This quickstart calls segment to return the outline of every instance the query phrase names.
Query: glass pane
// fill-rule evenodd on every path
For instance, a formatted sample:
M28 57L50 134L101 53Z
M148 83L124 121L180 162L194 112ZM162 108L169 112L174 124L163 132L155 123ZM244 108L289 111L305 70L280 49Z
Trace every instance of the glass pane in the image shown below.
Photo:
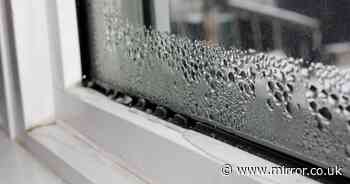
M163 17L158 15L156 0L143 4L136 0L88 0L80 6L81 33L82 37L83 66L87 85L101 91L113 99L123 104L130 105L183 125L198 122L203 122L253 141L324 167L337 165L343 168L343 172L350 176L350 74L346 68L349 48L347 31L350 6L350 1L310 0L299 1L275 0L170 0L169 5L161 8L170 14ZM169 31L158 30L158 20L169 16Z

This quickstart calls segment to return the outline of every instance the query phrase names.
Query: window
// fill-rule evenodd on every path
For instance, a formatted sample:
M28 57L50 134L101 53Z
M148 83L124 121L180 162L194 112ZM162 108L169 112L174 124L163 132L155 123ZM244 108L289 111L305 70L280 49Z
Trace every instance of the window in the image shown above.
M162 30L157 30L157 20L163 17L157 9L156 0L152 5L145 3L143 9L126 1L87 1L79 5L82 10L80 21L84 28L80 39L86 41L82 48L90 58L83 58L83 65L88 65L84 71L85 85L101 92L113 100L125 105L135 107L184 127L191 128L204 124L208 127L230 133L290 155L317 164L326 162L328 166L337 165L346 168L349 155L347 138L350 134L346 129L346 117L342 118L344 107L348 105L346 101L340 102L340 96L347 98L346 93L337 90L334 86L339 84L340 80L334 81L324 73L335 67L321 65L322 58L314 58L313 54L320 55L330 40L320 38L328 35L328 30L322 30L321 23L333 22L333 20L324 21L305 6L300 11L285 3L260 3L252 1L217 1L201 0L187 1L171 0L161 13L169 15L168 28L164 29L164 19ZM335 70L333 75L346 77L346 72ZM323 97L320 93L321 89L327 92ZM348 86L345 78L342 87ZM337 136L329 132L338 132Z
M348 91L348 75L334 66L325 66L316 62L315 58L333 58L329 56L321 57L325 50L338 47L321 41L326 34L322 31L317 17L281 5L273 1L267 1L260 5L257 1L239 1L172 1L81 0L76 3L72 1L38 2L41 14L29 14L39 21L34 27L44 28L47 39L42 39L47 45L49 65L42 68L43 71L52 71L52 82L47 81L44 73L36 72L37 83L43 84L40 88L48 90L52 96L54 112L49 112L53 121L61 121L91 140L113 156L121 157L135 172L155 182L164 183L212 183L212 181L233 182L237 177L223 178L219 170L224 162L231 162L235 164L275 164L279 161L310 166L314 165L325 167L340 164L348 174L348 147L350 134L347 129ZM270 180L279 183L301 180L312 181L306 177L284 178L266 176L256 178L245 176L240 178L242 183L263 183ZM26 20L25 15L16 14L14 26L20 36L20 20ZM234 145L230 147L196 132L201 132ZM17 52L29 49L30 43L18 48ZM336 63L345 55L337 55L336 60L326 61ZM17 37L19 43L29 43L22 37ZM31 75L22 72L21 81ZM34 53L42 52L40 48L33 48ZM34 126L30 120L26 127ZM252 156L247 150L259 157ZM304 62L300 57L311 62ZM39 95L32 95L39 100ZM24 105L29 101L24 98Z

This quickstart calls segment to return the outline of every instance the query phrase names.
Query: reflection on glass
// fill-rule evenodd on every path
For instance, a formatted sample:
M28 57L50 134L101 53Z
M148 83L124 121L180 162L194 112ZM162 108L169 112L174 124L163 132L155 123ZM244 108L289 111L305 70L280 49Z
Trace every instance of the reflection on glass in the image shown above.
M203 39L218 43L222 46L227 47L234 47L269 52L275 55L297 57L301 57L310 62L322 62L328 64L347 65L350 58L350 15L348 12L350 9L350 1L344 0L239 0L171 0L171 31L176 34L188 36L193 39Z

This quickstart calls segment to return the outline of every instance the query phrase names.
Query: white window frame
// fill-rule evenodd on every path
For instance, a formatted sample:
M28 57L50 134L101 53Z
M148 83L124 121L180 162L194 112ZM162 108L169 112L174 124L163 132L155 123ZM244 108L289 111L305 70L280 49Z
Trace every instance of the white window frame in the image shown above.
M220 170L223 163L228 163L238 166L256 165L269 166L274 165L265 160L195 132L187 131L196 139L196 144L189 142L180 132L184 132L185 130L146 114L126 107L111 101L104 96L94 91L80 86L81 74L80 48L79 43L75 0L38 0L34 1L13 0L8 1L12 8L1 14L2 30L9 30L13 20L14 34L9 36L8 43L14 43L17 47L2 44L1 50L11 53L11 49L16 50L15 54L9 55L6 62L2 64L4 75L9 78L5 86L13 96L9 96L8 116L10 135L36 154L61 176L71 183L89 183L86 179L78 174L63 161L29 136L26 130L34 126L39 122L61 121L65 123L113 156L121 158L128 168L147 180L151 183L200 183L204 184L221 183L252 183L256 184L269 183L293 183L297 180L311 183L310 180L302 177L280 176L223 176ZM31 41L24 32L29 31L43 36L40 41L45 48L36 47L32 48ZM39 94L28 94L27 92L32 90L29 86L36 86L39 92L43 91L50 97L39 105L30 103L43 97ZM39 61L41 66L38 71L37 64L29 65L25 62L35 62L43 52L49 53ZM36 109L49 109L40 115L31 116ZM34 20L40 22L29 27L26 23ZM34 80L24 83L24 79L34 76ZM1 1L1 10L5 10L5 1ZM33 9L38 13L32 13Z

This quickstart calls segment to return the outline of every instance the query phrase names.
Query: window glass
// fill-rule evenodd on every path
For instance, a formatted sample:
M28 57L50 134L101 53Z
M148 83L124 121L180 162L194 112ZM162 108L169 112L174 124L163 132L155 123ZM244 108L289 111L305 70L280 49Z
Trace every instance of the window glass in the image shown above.
M340 165L345 173L350 173L350 74L347 69L349 53L348 34L350 1L310 0L296 1L279 0L171 0L168 7L170 16L168 32L156 30L154 9L156 1L110 0L87 0L80 4L80 28L84 74L88 86L98 89L114 100L122 104L134 106L167 120L183 124L188 121L203 122L299 158L324 166Z

